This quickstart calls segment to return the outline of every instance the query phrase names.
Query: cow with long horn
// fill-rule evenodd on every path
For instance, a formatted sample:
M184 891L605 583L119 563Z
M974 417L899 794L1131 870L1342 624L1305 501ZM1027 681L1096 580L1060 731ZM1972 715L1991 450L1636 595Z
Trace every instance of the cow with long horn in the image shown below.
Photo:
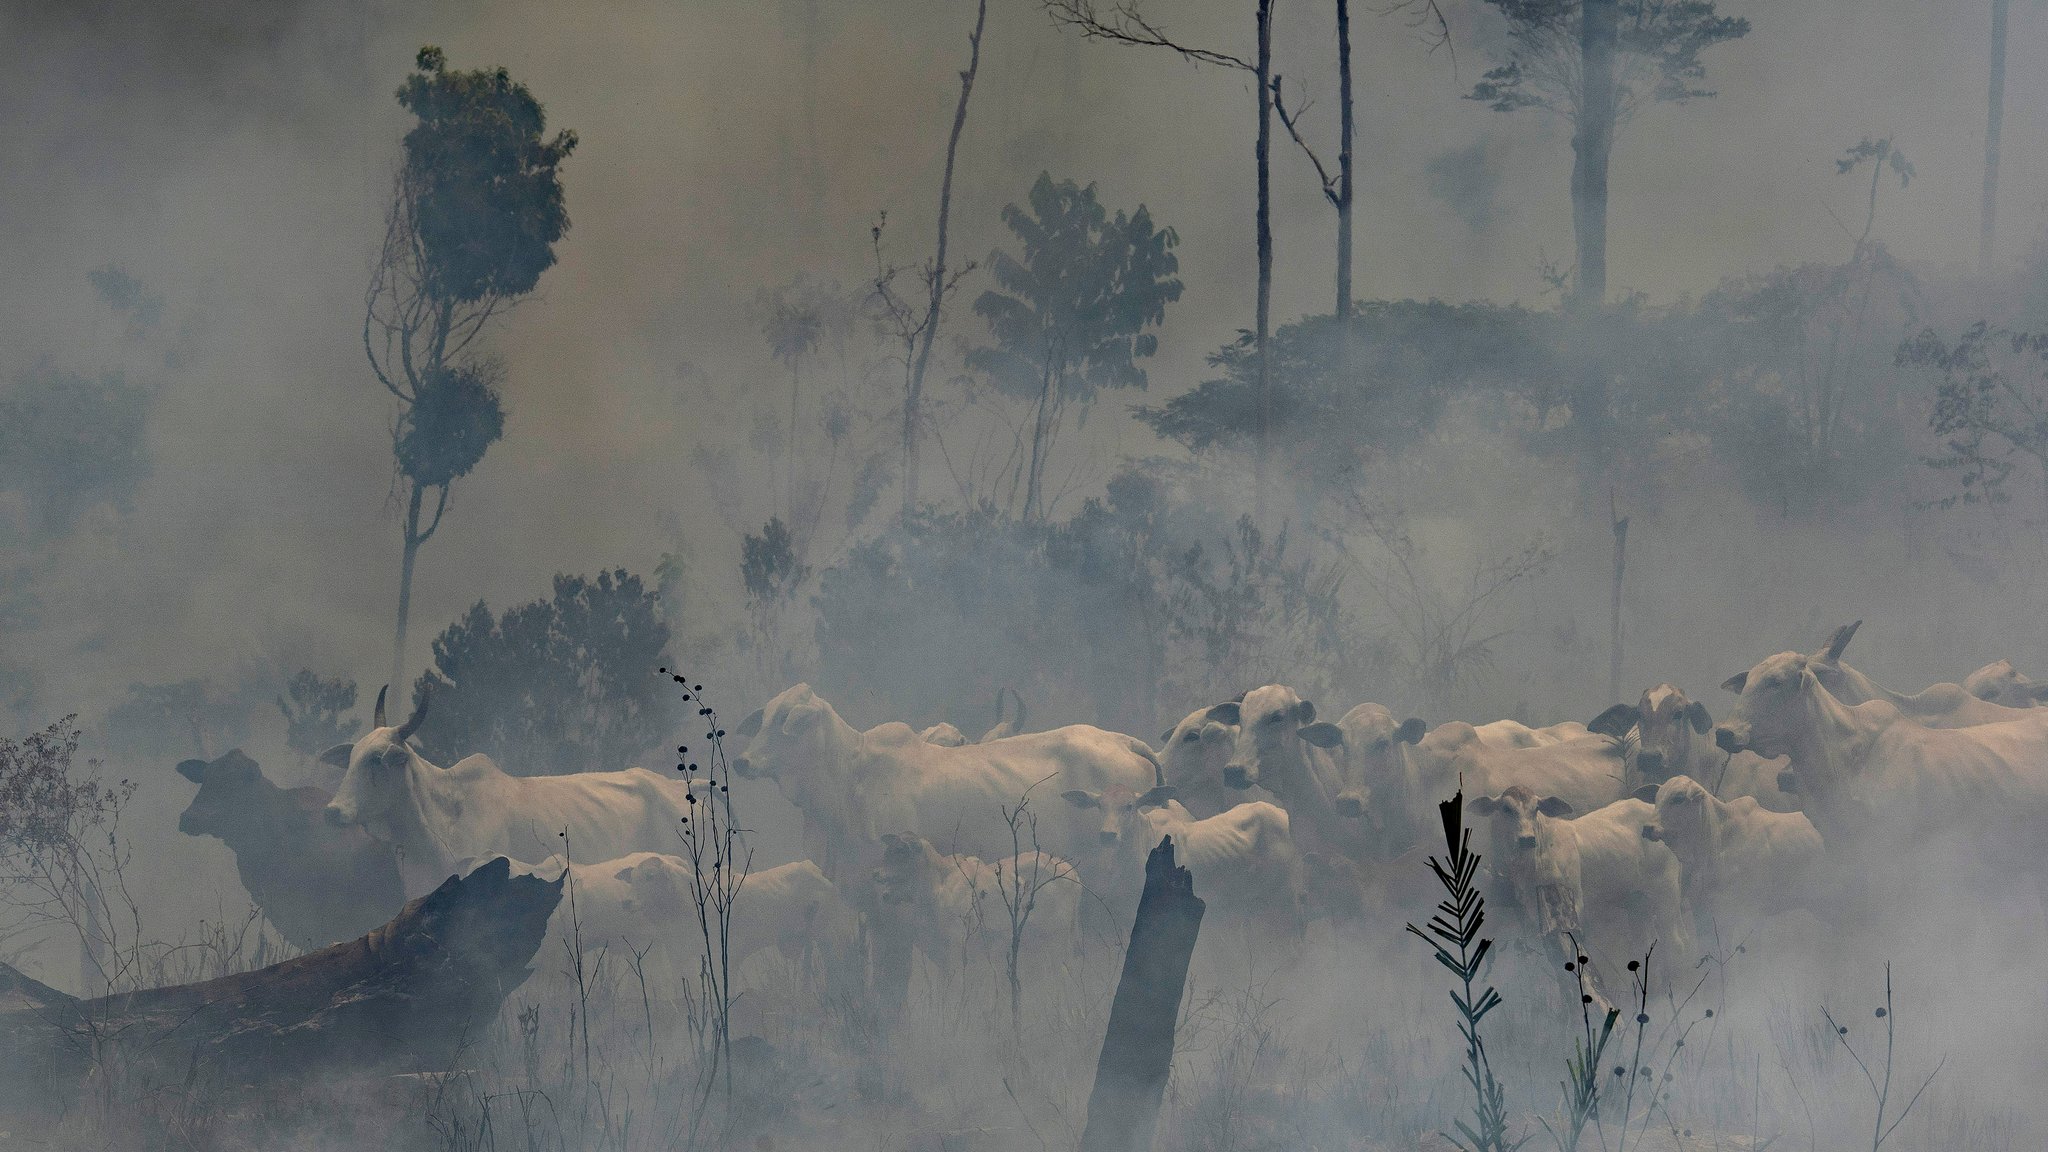
M321 761L344 769L344 776L324 814L329 825L357 825L396 848L408 896L433 889L462 859L501 856L536 865L567 849L575 861L607 861L640 851L671 851L688 805L689 785L641 768L563 776L524 778L507 775L484 755L472 755L445 769L432 763L407 743L425 721L429 700L423 693L410 716L393 728L386 719L384 690L380 690L373 715L375 727L352 743L339 744L322 754Z

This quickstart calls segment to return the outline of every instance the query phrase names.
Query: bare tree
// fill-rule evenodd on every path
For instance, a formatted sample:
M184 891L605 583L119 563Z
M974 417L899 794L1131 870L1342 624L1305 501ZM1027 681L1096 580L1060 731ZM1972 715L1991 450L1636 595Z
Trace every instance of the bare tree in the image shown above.
M934 259L920 271L926 295L921 310L909 304L891 286L899 270L884 264L881 252L881 237L886 217L873 228L877 268L874 293L881 308L885 330L902 344L905 381L902 434L902 516L907 520L916 512L919 464L919 433L925 378L946 297L975 265L971 262L956 271L948 272L947 257L950 204L957 153L978 68L987 8L987 0L978 0L976 25L969 38L971 59L960 75L961 89L948 138L940 192Z
M1254 337L1258 407L1254 470L1255 504L1263 522L1267 499L1266 478L1272 405L1267 346L1269 336L1273 249L1270 215L1270 153L1275 88L1271 70L1273 0L1255 0L1256 52L1251 60L1229 53L1189 45L1171 38L1163 29L1147 20L1132 0L1120 0L1105 8L1090 0L1042 0L1055 25L1078 32L1083 37L1126 46L1163 48L1193 63L1213 65L1249 74L1253 78L1258 113L1255 158L1257 193L1256 209L1257 287Z
M1040 851L1036 814L1029 809L1030 788L1026 789L1015 806L1003 805L1001 810L1012 839L1013 854L1006 869L1003 861L995 864L996 891L1007 912L1009 930L1006 954L1006 973L1013 1041L1021 1052L1021 981L1020 962L1026 932L1040 892L1056 882L1079 882L1070 865ZM1029 853L1024 849L1028 839Z

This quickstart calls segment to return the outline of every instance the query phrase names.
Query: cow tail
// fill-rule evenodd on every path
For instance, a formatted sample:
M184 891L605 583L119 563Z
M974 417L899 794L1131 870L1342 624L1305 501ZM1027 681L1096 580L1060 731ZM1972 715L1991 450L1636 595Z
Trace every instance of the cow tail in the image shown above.
M1150 764L1153 770L1155 787L1165 785L1163 767L1157 755L1146 742L1135 737L1126 737L1130 740L1131 750Z

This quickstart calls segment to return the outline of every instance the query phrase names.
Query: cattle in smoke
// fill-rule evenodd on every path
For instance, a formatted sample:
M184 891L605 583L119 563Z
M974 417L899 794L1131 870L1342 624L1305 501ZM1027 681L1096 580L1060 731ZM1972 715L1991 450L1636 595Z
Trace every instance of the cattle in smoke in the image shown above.
M1259 786L1269 792L1290 815L1297 840L1310 850L1354 857L1364 855L1366 832L1360 821L1339 816L1336 803L1338 768L1328 750L1340 747L1343 736L1337 725L1316 719L1317 707L1289 686L1270 684L1248 691L1236 707L1236 737L1223 776L1226 786L1240 791Z
M1017 806L1042 784L1052 791L1074 787L1100 789L1118 784L1138 790L1155 786L1161 769L1150 748L1137 738L1080 725L959 747L928 744L904 723L887 723L863 732L852 727L806 684L797 684L746 718L732 733L744 746L731 765L741 777L770 779L826 840L826 873L842 884L857 876L884 834L914 829L982 859L999 859L1016 851L1002 809ZM1046 811L1038 827L1042 849L1067 858L1097 833L1094 825L1063 807Z
M1623 743L1574 722L1534 729L1511 721L1478 726L1455 721L1438 726L1407 754L1414 780L1407 818L1427 830L1429 814L1417 808L1462 789L1474 795L1496 795L1517 786L1537 795L1561 799L1577 812L1591 813L1624 797L1628 766Z
M1098 848L1077 861L1092 891L1103 894L1117 909L1132 909L1144 882L1144 861L1165 835L1174 838L1179 863L1193 874L1200 891L1215 916L1260 925L1268 935L1299 936L1306 919L1303 864L1292 837L1289 814L1277 805L1259 800L1240 804L1214 816L1198 819L1175 800L1172 785L1162 785L1140 794L1119 786L1103 790L1068 789L1061 796L1069 805L1101 816Z
M880 862L871 875L878 910L874 930L916 947L936 969L954 972L971 964L1004 965L1013 925L1022 930L1020 964L1033 972L1053 967L1077 947L1083 885L1071 863L1039 850L988 860L962 853L946 855L914 832L883 833Z
M1823 842L1810 820L1802 813L1769 811L1751 796L1725 801L1688 776L1676 775L1658 785L1645 785L1635 796L1654 805L1654 819L1643 827L1643 835L1668 847L1681 863L1683 895L1698 924L1733 925L1744 918L1768 916L1811 905L1816 869L1822 860Z
M316 787L283 788L266 778L259 765L237 748L213 760L190 759L177 764L177 772L200 788L178 820L181 833L219 838L235 856L238 875L255 904L289 944L304 951L359 936L391 918L406 901L392 847L371 838L359 828L331 828L321 816L332 795Z
M1162 735L1157 755L1161 765L1163 782L1174 789L1176 801L1198 818L1215 815L1237 804L1244 796L1226 787L1223 773L1235 752L1241 698L1194 710Z
M2018 710L2019 720L1951 728L1932 728L1916 721L1888 700L1844 703L1825 687L1814 657L1786 651L1768 658L1727 682L1742 698L1715 729L1716 744L1725 750L1788 757L1803 808L1831 848L1882 849L1879 855L1897 861L1900 849L1945 833L1961 834L1976 853L2028 873L2040 873L2045 866L2037 847L2041 828L2048 825L2048 709Z
M2028 707L2010 707L1976 695L1956 683L1936 683L1914 694L1900 693L1882 686L1861 671L1841 662L1841 655L1862 624L1860 620L1837 629L1822 648L1805 657L1806 666L1829 693L1844 704L1855 706L1871 701L1883 701L1895 707L1905 718L1930 728L1960 728L2023 719ZM1741 695L1743 689L1743 673L1724 681L1723 688Z
M1597 718L1590 727L1623 739L1633 784L1654 786L1676 776L1691 776L1723 800L1752 796L1765 808L1777 812L1797 811L1799 804L1796 794L1786 792L1779 786L1785 763L1765 759L1749 752L1728 753L1716 747L1711 736L1714 721L1706 706L1667 682L1646 689L1636 705L1616 705Z
M2002 659L1988 664L1969 674L1962 682L1963 689L1976 698L2007 707L2021 709L2034 707L2048 700L2048 682L2037 683L2018 671L2008 659Z
M487 757L475 754L445 769L432 763L406 743L425 718L428 701L423 697L411 716L398 726L386 725L380 690L372 729L352 743L330 748L321 759L346 768L340 786L325 810L326 822L337 828L357 826L396 849L408 893L430 890L466 859L502 855L519 862L539 863L564 850L579 858L608 859L674 847L691 785L640 768L564 776L516 777L504 773Z
M960 747L970 743L964 733L955 725L943 721L919 731L919 738L927 743L944 747Z
M1627 960L1643 957L1653 945L1667 953L1690 958L1693 941L1684 915L1680 861L1668 847L1641 835L1644 827L1653 822L1657 809L1631 797L1579 816L1567 801L1516 784L1495 795L1480 795L1467 802L1468 811L1485 820L1483 857L1492 877L1489 908L1511 927L1562 957L1571 955L1571 937L1593 958L1595 975L1611 978Z

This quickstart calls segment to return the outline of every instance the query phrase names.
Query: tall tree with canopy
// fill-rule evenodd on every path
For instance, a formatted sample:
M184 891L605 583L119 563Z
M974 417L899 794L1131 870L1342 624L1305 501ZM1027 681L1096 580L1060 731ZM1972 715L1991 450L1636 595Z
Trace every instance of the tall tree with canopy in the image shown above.
M1128 216L1120 210L1111 218L1097 198L1095 186L1055 181L1042 172L1029 193L1028 206L1007 205L1001 215L1021 246L1021 253L994 251L989 264L998 287L980 294L973 308L987 323L996 343L970 352L968 364L989 374L999 389L1031 400L1028 461L1022 458L1025 520L1043 520L1049 512L1044 473L1067 403L1086 406L1101 388L1144 388L1147 377L1137 362L1157 351L1157 337L1148 330L1163 322L1166 306L1182 294L1172 228L1156 229L1143 204Z
M363 342L373 374L401 406L392 427L397 494L403 504L403 547L391 682L400 684L417 551L440 525L453 483L473 470L503 433L502 368L478 343L492 320L533 289L542 273L555 262L554 245L570 226L558 168L578 143L573 131L546 137L544 109L524 85L511 80L505 69L450 71L440 48L426 46L396 97L418 122L405 136L383 243L366 296Z
M1509 46L1505 58L1485 74L1468 97L1506 113L1530 108L1562 118L1573 126L1574 164L1571 185L1577 260L1573 294L1576 303L1597 309L1606 298L1608 173L1615 132L1650 102L1682 103L1714 95L1700 85L1706 76L1700 53L1715 45L1746 36L1751 27L1745 18L1719 16L1712 0L1484 0L1508 21Z

